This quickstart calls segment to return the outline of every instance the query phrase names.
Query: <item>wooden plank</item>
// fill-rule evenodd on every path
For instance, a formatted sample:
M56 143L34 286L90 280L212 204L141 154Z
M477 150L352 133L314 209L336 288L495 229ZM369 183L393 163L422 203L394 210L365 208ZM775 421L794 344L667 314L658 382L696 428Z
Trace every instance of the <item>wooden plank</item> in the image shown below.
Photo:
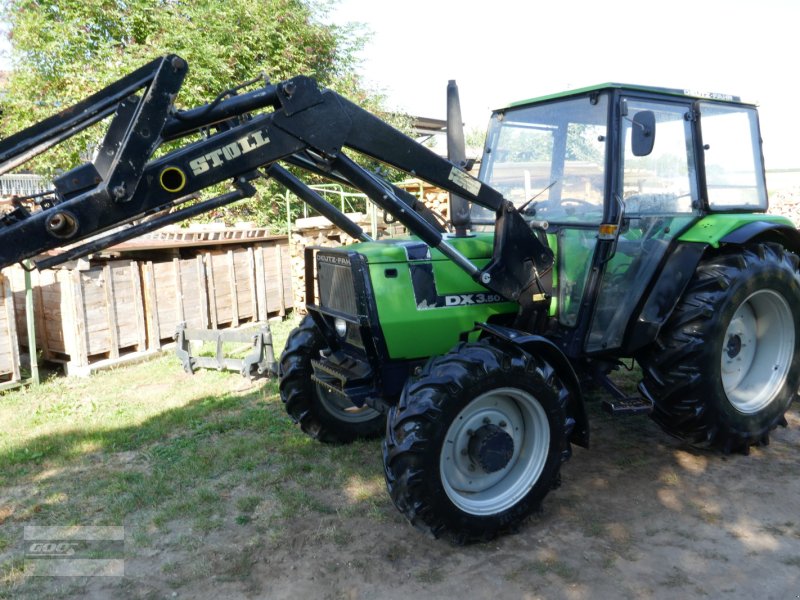
M180 260L177 258L173 258L173 264L175 287L176 291L175 298L176 308L179 321L181 322L185 321L185 317L183 307L183 295L181 279L181 275ZM176 322L175 326L177 326Z
M183 313L188 327L202 327L205 320L201 303L201 298L198 297L198 291L200 283L196 259L182 259L180 262L181 282Z
M52 357L50 349L46 342L47 330L47 326L45 318L46 312L44 307L43 294L45 287L43 274L40 272L35 272L34 291L34 296L37 338L42 351L42 355L45 360L50 360ZM52 272L47 273L52 274Z
M265 275L264 244L259 244L254 251L255 263L256 296L257 310L257 320L266 322L268 318L268 308Z
M202 255L198 255L195 259L197 275L197 283L196 287L199 300L199 315L202 326L205 329L209 328L208 295L205 266Z
M25 276L30 277L30 274L20 267L16 265L2 270L7 278L14 302L16 327L19 333L26 327L27 321L27 314L25 308L26 299ZM19 342L23 345L27 344L27 340L19 338Z
M284 288L285 308L287 310L292 310L294 307L294 303L295 299L293 285L294 279L291 256L287 245L281 245L282 262L281 279Z
M137 351L141 352L147 350L147 330L145 318L145 307L142 290L142 283L140 273L139 263L133 260L129 262L129 273L132 290L135 320L136 342Z
M160 333L159 329L158 300L155 282L155 271L153 261L147 261L143 266L143 274L145 305L145 317L148 340L148 350L156 350L160 348Z
M69 333L73 340L69 364L80 367L88 365L88 346L86 334L86 316L84 310L84 297L80 271L63 271L63 278L68 290L67 299L69 309L66 314L70 317L65 322L64 331Z
M247 279L250 290L250 316L253 321L258 321L258 298L256 295L256 257L252 246L247 246Z
M232 327L238 327L239 323L239 313L238 298L235 260L233 250L229 250L227 253L227 258L229 273L229 279L231 315L231 323Z
M79 313L84 320L87 362L92 355L109 353L111 349L111 337L105 297L103 271L102 267L96 267L85 271L79 271L80 291L82 295L82 306L78 307Z
M8 339L10 347L10 357L12 378L15 380L21 380L19 349L14 308L14 303L13 298L8 280L2 275L1 275L4 294L7 323Z
M108 322L108 329L110 340L110 358L119 358L119 331L116 316L116 309L114 287L113 274L110 264L106 263L102 269L104 281L103 289L105 293L105 305Z
M208 283L207 288L209 291L209 299L210 323L212 328L218 327L219 322L218 317L216 296L215 289L215 283L212 253L205 253L206 273Z
M278 271L278 281L280 282L279 291L279 297L280 307L278 312L280 316L285 316L286 300L285 287L283 284L283 268L282 251L281 246L277 245L275 247L276 259L276 263Z
M252 252L252 247L242 248L235 251L234 255L236 266L236 275L239 319L240 323L251 321L255 321L255 297Z
M38 386L41 382L38 359L37 332L35 322L36 317L34 305L33 280L31 272L26 270L23 277L23 285L25 289L25 299L26 333L28 348L31 378L32 384ZM26 264L30 266L30 260Z
M211 271L213 275L213 287L209 289L213 294L216 311L216 322L215 327L230 324L232 320L231 293L229 282L229 268L226 254L210 254Z

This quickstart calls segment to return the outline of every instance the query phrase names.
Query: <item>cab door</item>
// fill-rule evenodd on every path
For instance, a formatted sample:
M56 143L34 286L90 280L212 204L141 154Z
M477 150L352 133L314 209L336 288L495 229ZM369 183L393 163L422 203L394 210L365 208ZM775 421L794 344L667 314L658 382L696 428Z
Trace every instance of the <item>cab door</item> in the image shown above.
M661 264L672 242L698 217L700 204L695 147L692 105L690 101L670 101L624 96L619 99L619 124L620 137L618 182L613 192L615 200L624 212L613 255L605 261L585 348L586 352L602 352L617 349L622 345L628 324L649 285L659 273ZM640 141L649 137L652 145L644 155Z

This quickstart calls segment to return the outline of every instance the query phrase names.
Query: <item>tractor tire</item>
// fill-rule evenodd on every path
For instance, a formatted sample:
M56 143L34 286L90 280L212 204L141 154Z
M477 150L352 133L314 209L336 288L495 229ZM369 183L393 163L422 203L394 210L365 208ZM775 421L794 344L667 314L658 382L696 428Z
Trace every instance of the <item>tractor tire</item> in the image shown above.
M637 358L643 370L640 391L654 402L653 419L668 433L693 443L721 449L724 453L739 452L747 454L751 445L768 444L770 432L778 425L786 425L784 414L796 397L800 380L800 277L798 257L779 245L759 243L725 250L711 256L701 263L682 298L653 345Z
M444 535L457 543L486 541L503 532L517 529L527 517L540 508L543 498L560 483L560 465L571 455L567 434L566 407L571 394L547 360L518 351L506 351L481 342L461 344L445 355L431 359L416 378L407 382L398 404L390 409L383 449L384 470L388 490L394 504L414 526L437 537Z
M359 438L374 438L382 435L385 428L385 414L366 406L360 408L351 404L346 398L313 381L311 360L320 357L320 352L326 348L326 341L311 317L307 316L289 335L279 363L280 381L280 395L287 412L295 422L300 424L302 430L313 438L325 443L340 444L349 443Z

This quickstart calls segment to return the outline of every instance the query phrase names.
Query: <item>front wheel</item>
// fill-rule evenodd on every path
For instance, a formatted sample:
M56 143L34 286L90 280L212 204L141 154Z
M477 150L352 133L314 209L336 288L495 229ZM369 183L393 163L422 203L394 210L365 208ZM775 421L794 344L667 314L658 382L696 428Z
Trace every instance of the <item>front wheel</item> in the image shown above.
M324 338L311 317L307 316L290 334L280 360L280 394L287 412L295 422L299 423L303 431L317 440L328 443L348 443L360 438L374 438L383 434L385 423L385 415L367 406L355 407L346 396L313 381L312 359L321 359L321 352L327 345Z
M768 442L768 433L779 424L785 423L784 414L796 396L800 380L800 275L797 256L774 244L755 244L747 247L726 250L705 260L699 267L684 295L653 346L638 358L643 370L642 392L654 401L653 419L667 432L696 443L701 442L729 451L747 452L751 445Z
M416 526L437 536L446 535L461 543L490 539L499 533L516 527L538 508L546 494L558 483L561 464L570 453L565 431L569 391L548 361L517 350L507 352L484 343L461 344L446 355L432 359L417 378L406 385L398 405L390 410L383 453L387 486L395 506Z

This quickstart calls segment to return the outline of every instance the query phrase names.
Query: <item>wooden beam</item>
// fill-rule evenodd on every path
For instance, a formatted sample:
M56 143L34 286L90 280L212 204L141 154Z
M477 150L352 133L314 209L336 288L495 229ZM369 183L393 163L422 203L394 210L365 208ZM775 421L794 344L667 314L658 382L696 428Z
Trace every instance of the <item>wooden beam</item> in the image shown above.
M129 272L133 293L137 339L137 351L142 352L147 349L147 328L145 318L145 305L143 295L139 263L136 261L131 260L129 264Z
M229 274L229 282L231 297L230 301L232 318L231 327L238 327L239 323L239 311L236 275L235 260L233 250L228 250L227 254L227 258Z
M104 283L104 300L108 324L110 340L110 359L119 358L119 333L116 315L116 311L113 280L113 272L108 262L102 268Z
M250 295L252 320L254 322L258 320L258 316L257 315L258 311L256 287L255 260L254 250L252 246L247 246L247 253L248 275L248 282Z
M273 247L275 248L277 275L279 284L278 289L280 302L279 315L284 316L286 312L286 305L284 273L283 265L282 250L280 245L277 244Z
M25 299L25 311L29 354L30 360L31 380L34 385L39 385L40 383L36 334L34 298L31 273L28 269L32 267L32 261L26 261L25 266L29 268L24 269Z
M68 301L71 306L68 312L70 319L66 322L65 335L73 338L72 350L68 367L83 367L88 365L88 350L85 302L80 270L61 271L68 291Z
M185 317L183 303L183 297L180 258L173 258L173 264L175 284L176 294L176 309L179 323L185 321Z
M264 322L268 321L268 306L264 254L264 244L259 244L255 250L255 276L256 282L257 312L257 317L259 321Z
M36 305L34 310L35 316L35 320L39 320L39 325L37 329L40 333L40 337L42 344L42 351L44 360L48 361L52 359L52 352L47 341L48 335L47 319L45 317L45 313L43 293L42 276L41 272L36 271L35 274L36 279L34 299Z
M205 255L206 265L206 272L208 285L207 288L209 291L209 304L211 324L211 328L217 328L219 324L216 302L215 285L214 277L213 260L212 254L207 252Z
M20 364L19 347L16 326L16 317L14 307L14 302L8 279L4 275L0 274L2 281L4 305L6 316L8 322L7 329L9 339L12 377L15 381L21 380Z
M153 261L147 261L143 267L143 280L145 291L145 316L148 333L148 350L155 350L160 348L160 324L159 320L157 295L155 285L155 275Z
M198 279L197 290L200 301L200 321L203 328L209 328L209 305L208 292L206 280L206 271L203 259L203 256L198 254L196 258L197 281Z

